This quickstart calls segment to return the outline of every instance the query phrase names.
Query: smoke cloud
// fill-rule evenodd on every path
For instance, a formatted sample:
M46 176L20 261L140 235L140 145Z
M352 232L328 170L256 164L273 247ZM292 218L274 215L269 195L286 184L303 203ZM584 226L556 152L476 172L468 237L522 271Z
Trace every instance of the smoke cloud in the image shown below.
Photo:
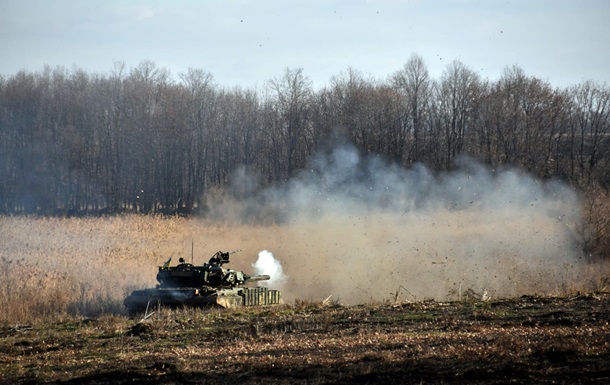
M264 250L259 252L257 261L251 266L254 268L257 275L270 275L270 280L266 281L261 281L259 285L274 288L279 288L286 280L280 261L276 260L271 252Z
M472 159L460 158L451 172L435 173L420 164L406 170L375 156L362 156L351 144L343 144L314 156L306 170L286 183L244 196L243 191L253 191L253 177L240 169L241 178L233 176L234 190L240 192L238 199L232 199L226 194L219 198L208 197L209 218L221 219L230 223L251 224L273 223L265 240L258 240L280 260L288 278L283 286L285 298L325 298L331 294L346 304L394 298L417 300L432 298L440 300L456 298L466 291L500 297L524 294L559 294L576 288L583 274L587 273L576 229L580 222L579 199L575 191L558 181L541 181L518 169L491 169Z

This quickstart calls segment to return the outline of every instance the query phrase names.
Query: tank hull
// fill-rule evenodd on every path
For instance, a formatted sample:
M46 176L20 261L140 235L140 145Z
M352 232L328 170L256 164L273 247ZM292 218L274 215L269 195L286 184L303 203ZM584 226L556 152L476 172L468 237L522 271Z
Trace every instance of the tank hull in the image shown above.
M123 302L130 314L134 314L139 313L157 306L163 306L172 308L181 307L211 307L234 308L248 306L264 306L282 304L281 293L277 290L273 290L263 287L247 288L249 287L240 287L216 289L207 287L195 288L191 287L185 288L153 288L133 291Z

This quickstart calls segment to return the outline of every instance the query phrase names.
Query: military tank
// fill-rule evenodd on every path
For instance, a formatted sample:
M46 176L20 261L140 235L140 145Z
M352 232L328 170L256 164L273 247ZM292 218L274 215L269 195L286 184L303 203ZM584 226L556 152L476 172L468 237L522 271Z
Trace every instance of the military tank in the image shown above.
M278 290L271 290L265 287L249 287L243 286L250 282L269 280L270 275L249 275L243 272L224 268L223 265L230 263L230 255L238 251L228 252L219 251L210 258L208 262L198 266L186 262L183 258L179 258L179 264L171 267L171 258L164 264L158 267L157 280L157 287L134 291L124 300L124 304L130 314L139 313L156 306L179 307L200 307L211 306L229 308L248 306L258 306L273 305L282 303L281 294Z

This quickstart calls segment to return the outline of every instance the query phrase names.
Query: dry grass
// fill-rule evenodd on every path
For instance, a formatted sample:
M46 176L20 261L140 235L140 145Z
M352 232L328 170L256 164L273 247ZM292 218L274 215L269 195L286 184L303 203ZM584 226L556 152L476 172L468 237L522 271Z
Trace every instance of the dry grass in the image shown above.
M586 192L583 207L584 222L585 224L582 229L584 241L585 241L584 247L592 254L610 260L610 191L597 186L593 186Z
M0 313L0 322L10 323L60 319L64 317L78 315L93 316L105 313L122 313L122 299L132 287L141 287L153 284L155 267L163 258L176 253L176 244L172 240L186 221L178 219L166 220L159 217L142 217L132 216L95 219L75 219L8 217L0 218L0 237L2 244L0 251L0 262L3 268L0 272L0 306L8 311Z
M180 257L191 259L192 249L194 245L194 263L203 263L218 250L242 249L243 253L235 255L232 259L231 268L250 271L259 251L263 249L270 228L249 227L247 231L220 225L208 224L198 220L178 217L146 216L128 216L80 219L72 218L0 217L0 309L0 324L27 324L62 320L72 317L95 317L105 314L126 314L121 301L133 290L155 286L157 268L171 256L175 262Z
M288 226L229 226L206 223L197 219L133 216L79 219L11 217L0 217L0 309L0 325L28 324L64 320L73 317L95 317L109 314L124 315L123 300L133 289L155 286L156 267L168 258L191 257L191 244L195 245L194 262L201 263L218 250L244 250L232 258L231 268L250 272L258 252L266 248L278 255L289 277L288 281L281 287L288 302L314 299L317 303L332 294L334 303L361 303L375 301L421 300L426 298L459 299L458 281L463 293L483 294L485 280L491 278L491 283L511 282L503 285L513 295L532 293L554 295L604 289L608 284L610 268L607 262L585 263L566 263L554 266L552 260L533 266L522 255L509 259L502 257L495 262L477 255L464 255L464 261L443 257L439 245L431 235L425 235L430 244L416 251L410 245L394 240L412 227L401 228L394 222L379 219L379 225L364 219L332 219L338 223L296 224ZM483 233L479 230L465 238L464 229L452 233L456 244L496 232ZM453 248L443 253L458 253ZM447 245L453 239L442 239Z

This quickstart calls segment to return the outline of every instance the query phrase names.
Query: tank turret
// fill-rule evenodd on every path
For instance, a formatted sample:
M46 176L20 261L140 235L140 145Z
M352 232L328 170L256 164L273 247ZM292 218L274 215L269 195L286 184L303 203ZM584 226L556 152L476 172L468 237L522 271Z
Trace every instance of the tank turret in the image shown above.
M249 275L241 271L237 271L223 268L224 264L229 263L229 255L236 252L225 252L219 251L206 263L200 266L195 266L186 262L181 257L178 266L172 267L167 264L159 267L157 279L161 288L197 287L206 286L217 288L237 287L246 283L256 281L269 280L271 276L265 275Z
M243 287L250 282L269 280L270 275L250 275L243 272L225 268L222 266L230 262L230 255L239 251L228 252L218 251L204 265L193 265L180 258L178 266L171 266L171 258L164 264L158 267L157 279L158 285L154 288L134 291L125 299L124 304L131 314L142 311L151 306L161 305L173 307L182 306L211 306L232 307L270 305L281 303L281 295L279 291L267 289L266 287Z

